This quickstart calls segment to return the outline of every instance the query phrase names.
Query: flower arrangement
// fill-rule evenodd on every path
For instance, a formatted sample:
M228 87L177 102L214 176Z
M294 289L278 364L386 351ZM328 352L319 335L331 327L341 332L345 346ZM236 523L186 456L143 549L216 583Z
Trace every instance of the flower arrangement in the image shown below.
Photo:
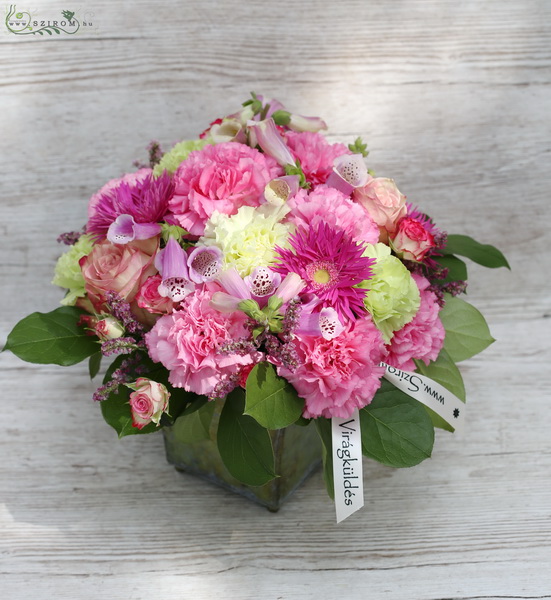
M493 341L481 313L459 297L466 289L467 267L460 255L487 267L509 266L500 251L463 235L447 235L420 209L409 203L392 179L377 176L366 167L367 148L360 138L348 145L330 142L319 132L327 127L321 119L293 114L279 103L253 94L238 112L213 122L197 139L178 143L165 154L152 142L149 164L104 185L89 201L87 222L83 231L63 234L59 240L70 246L57 262L53 283L67 290L60 307L48 313L34 313L16 324L4 347L29 362L71 365L89 358L90 376L97 376L104 358L115 357L94 396L107 422L122 436L148 433L186 421L192 438L212 435L213 400L221 404L216 440L220 456L229 473L247 485L260 486L277 476L269 432L294 425L316 427L323 444L325 482L332 495L335 437L331 438L331 420L359 417L362 454L389 466L412 466L431 455L435 426L453 431L459 408L448 418L415 393L419 387L442 403L439 384L463 403L466 393L456 363L481 351Z

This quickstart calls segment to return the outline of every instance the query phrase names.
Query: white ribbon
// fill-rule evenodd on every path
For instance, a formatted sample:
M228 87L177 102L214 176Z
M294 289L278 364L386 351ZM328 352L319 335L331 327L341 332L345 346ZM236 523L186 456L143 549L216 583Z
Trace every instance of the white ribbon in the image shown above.
M385 363L381 363L386 369L384 377L396 387L435 412L454 428L456 433L463 427L464 423L465 404L452 393L440 384L429 378L416 373L401 370L397 368L390 366Z
M337 522L339 523L364 506L362 454L359 411L357 408L349 418L332 418L332 444L333 466L334 492Z

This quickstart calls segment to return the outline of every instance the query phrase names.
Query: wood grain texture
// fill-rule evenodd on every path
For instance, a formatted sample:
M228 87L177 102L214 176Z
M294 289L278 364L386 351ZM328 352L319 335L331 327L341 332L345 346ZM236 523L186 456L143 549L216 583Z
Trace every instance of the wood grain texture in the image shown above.
M162 3L95 0L83 6L96 27L77 38L24 39L0 32L0 154L3 166L0 197L1 294L0 337L2 342L15 321L32 311L53 309L63 293L49 284L59 248L54 241L60 231L80 228L85 219L85 201L103 182L127 170L152 138L166 144L196 135L214 118L235 109L251 89L279 98L297 113L322 115L329 122L331 139L349 142L359 134L369 143L371 167L380 175L393 177L412 202L420 204L449 232L465 232L505 250L513 271L471 268L469 298L487 317L496 342L482 355L462 364L469 402L468 427L460 438L439 431L432 459L411 470L394 470L365 461L366 508L339 526L317 473L277 515L172 469L166 462L160 435L117 440L90 399L94 388L83 365L68 369L29 366L6 353L0 356L3 425L0 436L0 578L2 598L19 600L108 598L113 600L188 599L408 599L551 598L551 446L549 437L551 304L549 241L551 165L551 4L545 0L463 2L422 0L314 2L173 1ZM33 3L42 15L65 8L52 1Z

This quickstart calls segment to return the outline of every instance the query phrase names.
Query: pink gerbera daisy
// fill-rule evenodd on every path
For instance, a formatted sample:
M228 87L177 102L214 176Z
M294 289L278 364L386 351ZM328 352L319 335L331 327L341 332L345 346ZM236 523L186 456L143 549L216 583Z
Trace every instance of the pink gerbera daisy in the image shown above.
M289 237L290 249L277 248L279 263L272 269L283 274L295 271L306 283L305 292L313 293L322 301L319 308L333 307L342 319L353 319L357 316L366 315L363 301L366 291L353 286L373 276L371 266L375 259L362 256L364 249L363 245L357 244L347 232L332 227L323 222L316 226L305 229L299 227L295 234Z

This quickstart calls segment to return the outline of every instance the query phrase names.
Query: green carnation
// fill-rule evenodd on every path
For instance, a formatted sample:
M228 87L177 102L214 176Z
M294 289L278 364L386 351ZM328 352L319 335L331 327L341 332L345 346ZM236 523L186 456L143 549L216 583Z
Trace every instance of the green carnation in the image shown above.
M420 306L420 295L419 290L409 271L397 257L391 255L391 249L385 244L379 243L375 245L368 244L363 255L378 259L373 266L373 276L357 286L368 290L364 299L364 305L371 315L375 324L381 332L386 343L389 343L395 331L399 330L413 319Z
M199 139L197 140L188 140L177 143L172 149L163 155L159 163L154 167L153 172L154 176L158 177L166 170L169 174L173 174L181 163L185 160L192 151L201 150L208 143L212 143L206 139Z
M67 306L74 305L79 297L85 296L85 282L79 264L79 260L83 257L87 255L92 251L93 243L89 235L82 235L76 243L65 253L61 255L56 264L55 271L55 276L52 282L55 285L68 289L66 296L61 300L61 304Z

